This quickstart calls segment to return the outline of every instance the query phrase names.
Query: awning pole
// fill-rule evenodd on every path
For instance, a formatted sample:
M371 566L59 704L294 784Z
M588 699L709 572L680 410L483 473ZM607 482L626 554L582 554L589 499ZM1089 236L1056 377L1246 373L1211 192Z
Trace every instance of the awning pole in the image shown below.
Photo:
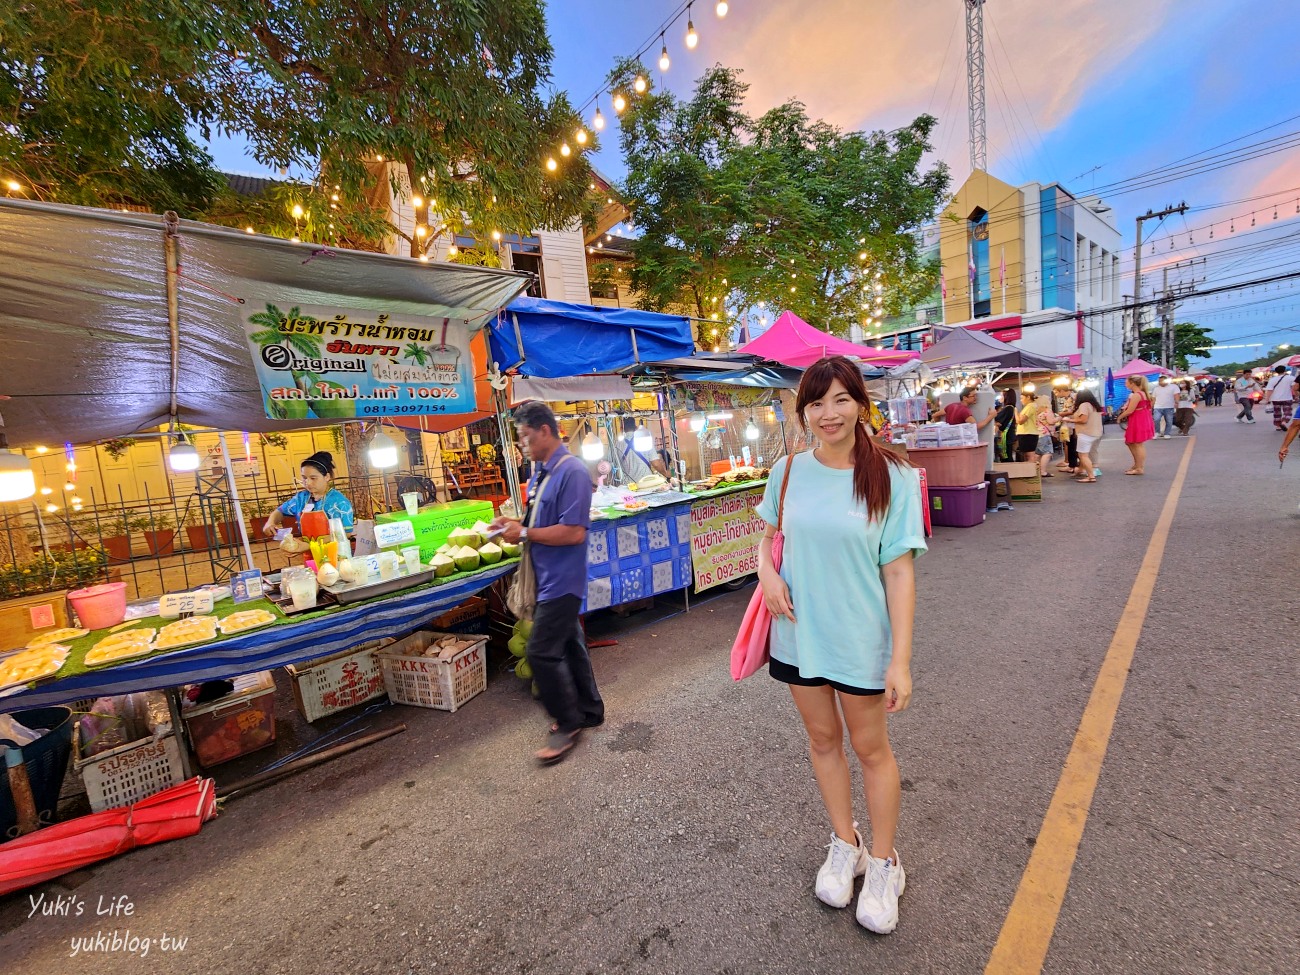
M245 570L250 571L256 567L253 561L247 530L240 501L232 462L223 431L218 433L218 438L220 445L231 499L235 512L245 563Z
M672 466L669 477L675 477L680 481L684 478L677 435L677 427L675 414L671 412L669 398L665 389L661 387L656 393L659 409L659 414L661 430L661 442L667 445L671 444L671 454L670 459Z
M180 270L179 255L179 216L169 209L164 216L165 227L164 242L166 269L166 291L170 352L170 405L169 414L174 428L177 418L178 406L179 358L179 288L178 283Z
M499 432L502 444L503 460L509 492L516 514L522 516L524 509L517 468L514 462L515 443L509 432L506 416L508 405L504 389L498 389L494 385L493 389Z

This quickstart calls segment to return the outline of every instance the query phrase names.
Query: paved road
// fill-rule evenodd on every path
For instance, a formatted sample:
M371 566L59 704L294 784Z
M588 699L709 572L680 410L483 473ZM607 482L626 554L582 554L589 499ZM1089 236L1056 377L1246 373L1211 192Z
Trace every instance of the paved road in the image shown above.
M1093 486L1049 480L1046 504L1023 504L971 530L941 529L918 567L920 594L913 707L891 723L905 786L900 848L910 876L899 931L880 939L812 898L811 881L829 836L797 723L782 687L762 675L735 686L726 676L725 653L748 592L727 595L668 619L661 608L621 624L618 647L595 651L611 719L568 763L541 771L529 759L544 722L516 680L501 678L457 715L401 709L408 733L233 804L197 838L135 852L51 892L82 897L85 917L24 917L26 898L0 900L4 973L340 973L469 972L838 973L888 965L891 972L982 972L990 959L1035 846L1056 842L1039 831L1181 459L1193 453L1092 801L1071 810L1087 819L1042 971L1057 973L1294 973L1300 920L1295 590L1300 464L1279 472L1274 453L1281 434L1233 423L1226 406L1201 419L1194 439L1153 442L1146 477L1121 477L1127 454L1115 438L1103 443L1103 479ZM122 951L69 958L73 937L127 930L154 939L147 961ZM131 918L93 917L98 897L130 899ZM162 933L188 938L183 951L159 951Z

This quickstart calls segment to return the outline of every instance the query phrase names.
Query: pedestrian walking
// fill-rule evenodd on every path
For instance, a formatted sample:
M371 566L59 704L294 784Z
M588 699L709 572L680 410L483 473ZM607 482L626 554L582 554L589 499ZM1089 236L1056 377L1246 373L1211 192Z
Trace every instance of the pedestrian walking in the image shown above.
M1235 421L1251 424L1256 423L1253 417L1254 395L1259 390L1259 386L1249 370L1242 369L1233 385L1234 395L1240 408Z
M1146 457L1146 443L1155 437L1155 429L1152 417L1152 399L1148 382L1145 377L1140 375L1127 377L1126 385L1130 392L1128 399L1116 418L1118 422L1128 421L1125 431L1125 443L1133 457L1133 465L1123 473L1127 475L1143 475Z
M1222 378L1216 377L1212 383L1214 400L1213 404L1216 408L1222 405L1222 400L1226 387L1226 383Z
M1076 393L1067 387L1059 391L1054 397L1056 401L1055 412L1060 420L1059 437L1064 455L1061 462L1055 470L1076 475L1079 465L1077 439L1073 426L1067 423L1065 418L1075 413Z
M1262 403L1271 406L1275 431L1286 431L1291 418L1293 408L1295 381L1285 366L1278 365L1274 369L1274 375L1266 385Z
M522 521L497 517L491 527L503 529L502 537L510 543L526 543L537 581L537 604L525 652L543 704L554 721L545 746L534 754L545 765L560 761L574 749L583 730L604 722L604 704L597 687L579 615L587 581L587 545L592 489L587 469L561 443L555 414L545 403L529 401L514 410L514 421L520 445L535 467L528 489L528 508Z
M1190 380L1182 380L1179 384L1179 388L1175 418L1175 425L1178 429L1181 436L1188 436L1190 429L1196 421L1196 394L1195 389Z
M1174 422L1174 417L1177 407L1178 388L1170 381L1169 377L1163 375L1159 377L1157 385L1151 392L1153 402L1155 438L1170 439Z
M1075 480L1085 483L1092 483L1096 481L1095 469L1092 457L1092 450L1102 435L1103 427L1102 407L1091 390L1080 390L1075 398L1075 408L1072 414L1062 419L1074 432L1074 438L1077 442L1077 455L1078 465Z
M855 912L858 922L875 933L888 934L898 923L898 898L905 888L905 873L894 843L900 808L900 773L888 739L886 715L904 710L913 696L910 667L915 595L913 557L925 550L919 480L907 463L876 445L863 421L869 400L860 370L848 359L837 356L821 359L806 371L797 390L796 407L804 432L817 439L816 449L777 461L757 513L768 525L760 544L759 579L766 605L772 615L769 674L787 685L807 733L813 770L833 829L828 856L815 876L815 896L832 907L846 907L853 896L854 877L866 875ZM844 727L863 771L871 840L865 842L854 819L851 777L843 745ZM781 570L772 567L772 541L781 523L785 539ZM790 474L783 502L780 487L788 465Z

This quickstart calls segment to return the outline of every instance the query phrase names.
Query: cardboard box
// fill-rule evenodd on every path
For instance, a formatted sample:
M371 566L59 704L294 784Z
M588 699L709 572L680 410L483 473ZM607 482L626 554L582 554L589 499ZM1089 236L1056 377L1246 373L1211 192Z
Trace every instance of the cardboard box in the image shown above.
M992 470L1006 473L1009 477L1011 496L1013 501L1042 501L1042 482L1037 466L1032 463L993 463Z
M416 542L421 548L421 560L427 563L433 557L437 548L444 544L452 531L457 528L470 528L478 521L489 523L495 518L492 502L484 500L459 500L452 502L423 506L415 517L407 515L405 511L378 514L375 519L376 524L389 524L401 521L411 521L415 532Z
M67 590L6 600L0 608L0 651L22 647L33 637L44 631L68 626Z

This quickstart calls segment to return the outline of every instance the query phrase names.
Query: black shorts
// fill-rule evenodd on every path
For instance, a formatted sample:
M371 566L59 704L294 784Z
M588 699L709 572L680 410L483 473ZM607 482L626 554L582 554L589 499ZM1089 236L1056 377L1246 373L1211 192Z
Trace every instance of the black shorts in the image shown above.
M859 696L883 695L884 689L863 689L821 677L805 677L800 674L798 668L772 658L769 662L769 673L772 678L787 684L812 687L829 686L842 693Z
M1021 454L1036 453L1039 437L1037 434L1017 434L1016 441L1017 448Z

